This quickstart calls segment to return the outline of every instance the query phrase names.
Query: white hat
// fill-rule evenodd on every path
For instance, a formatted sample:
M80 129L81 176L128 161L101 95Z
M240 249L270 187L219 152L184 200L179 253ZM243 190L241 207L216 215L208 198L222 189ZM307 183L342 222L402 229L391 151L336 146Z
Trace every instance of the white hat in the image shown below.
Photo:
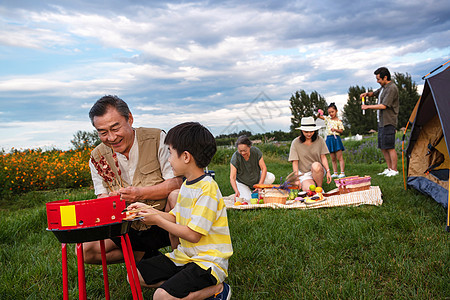
M299 129L305 131L315 131L321 128L321 126L317 126L313 117L303 117L301 120L301 126L295 129Z

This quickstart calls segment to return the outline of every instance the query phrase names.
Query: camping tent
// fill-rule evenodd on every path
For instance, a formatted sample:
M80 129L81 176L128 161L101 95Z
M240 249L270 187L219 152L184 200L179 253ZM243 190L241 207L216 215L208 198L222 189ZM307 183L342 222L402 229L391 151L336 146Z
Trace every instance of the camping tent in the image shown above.
M418 101L411 115L409 121L412 125L410 140L406 151L407 163L407 185L416 189L430 196L436 201L444 206L448 210L447 215L447 231L449 231L450 225L449 169L450 163L449 153L450 139L450 67L439 73L426 79L422 95Z

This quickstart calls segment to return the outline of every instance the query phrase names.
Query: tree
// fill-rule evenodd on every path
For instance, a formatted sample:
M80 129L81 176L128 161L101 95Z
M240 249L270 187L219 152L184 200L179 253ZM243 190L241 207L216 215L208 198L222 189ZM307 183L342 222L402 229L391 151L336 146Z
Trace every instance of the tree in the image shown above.
M314 116L317 113L318 109L327 110L327 103L324 97L314 91L309 95L303 90L294 92L296 93L290 97L290 108L292 115L291 120L291 124L290 128L292 133L299 125L300 127L301 118L304 117Z
M406 125L414 107L418 100L420 96L417 90L416 83L412 81L411 77L408 73L404 74L400 73L395 73L394 80L399 92L399 100L400 106L398 120L398 124L397 129L406 126Z
M356 134L363 134L367 133L372 129L377 130L376 110L366 110L364 115L361 108L361 104L360 94L366 92L366 88L357 86L351 86L348 91L348 97L347 102L344 106L343 111L343 121L345 129L344 133L345 132L353 135ZM376 97L371 97L368 99L366 99L366 104L376 104Z
M71 141L72 145L73 145L75 150L79 150L84 148L87 147L93 147L99 145L101 142L96 131L95 130L91 132L83 131L79 130L74 134L74 138Z

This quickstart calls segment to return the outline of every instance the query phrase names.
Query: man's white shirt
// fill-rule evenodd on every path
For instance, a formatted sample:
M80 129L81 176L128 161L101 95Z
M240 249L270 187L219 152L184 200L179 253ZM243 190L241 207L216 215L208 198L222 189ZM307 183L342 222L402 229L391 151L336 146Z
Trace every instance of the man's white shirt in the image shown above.
M137 139L137 134L135 130L135 136L134 141L129 153L129 159L124 155L117 153L118 160L121 171L121 175L124 180L131 185L138 162L139 156L139 151ZM164 140L166 135L165 131L161 131L160 138L160 143L158 151L158 158L162 175L165 180L175 177L172 169L168 160L170 155L169 153L168 146L164 144ZM104 187L102 183L103 179L98 173L91 161L89 161L89 166L91 171L91 175L96 195L109 193L108 189Z

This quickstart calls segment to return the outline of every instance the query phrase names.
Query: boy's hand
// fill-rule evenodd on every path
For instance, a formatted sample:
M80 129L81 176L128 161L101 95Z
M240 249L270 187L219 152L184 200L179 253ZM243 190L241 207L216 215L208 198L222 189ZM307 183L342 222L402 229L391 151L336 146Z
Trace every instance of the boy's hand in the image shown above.
M127 211L128 210L143 209L151 206L148 205L140 202L135 202L131 204L127 207Z
M148 207L143 207L143 208L139 213L138 211L138 215L143 217L142 222L147 225L155 225L161 217L161 211L155 209L150 206L146 206Z

